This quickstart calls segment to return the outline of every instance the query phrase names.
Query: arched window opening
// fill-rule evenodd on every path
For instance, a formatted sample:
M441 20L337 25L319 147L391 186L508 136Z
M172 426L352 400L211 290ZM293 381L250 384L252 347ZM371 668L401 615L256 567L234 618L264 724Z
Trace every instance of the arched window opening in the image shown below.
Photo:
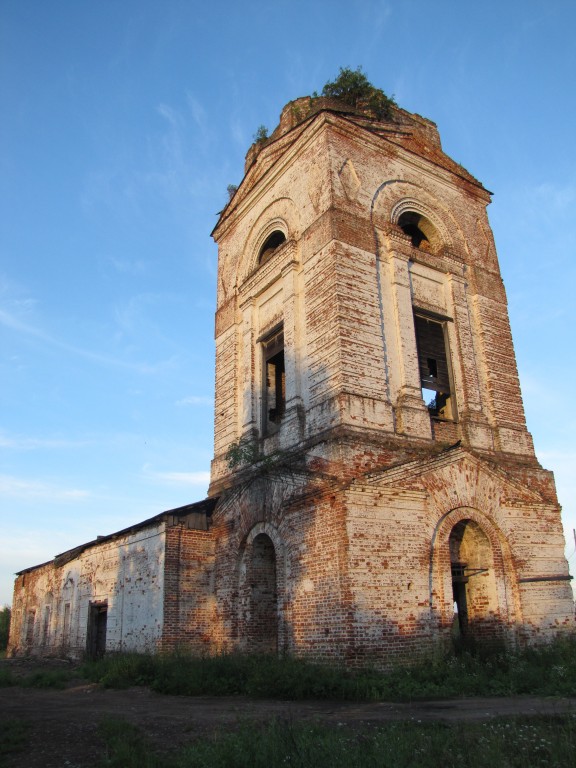
M422 250L431 250L437 238L436 230L428 219L417 212L411 211L407 211L402 213L398 220L398 226L402 229L404 233L410 237L413 246Z
M278 647L278 622L276 556L273 542L267 534L260 533L253 540L251 550L251 558L248 571L248 580L250 592L250 617L248 637L250 652L275 653Z
M281 230L276 230L270 234L264 243L260 250L258 261L262 264L269 260L277 249L286 241L286 236Z
M497 599L493 552L490 541L480 526L474 520L466 519L456 524L452 530L449 541L454 609L453 635L456 640L465 640L481 637L493 638L501 632L497 622Z

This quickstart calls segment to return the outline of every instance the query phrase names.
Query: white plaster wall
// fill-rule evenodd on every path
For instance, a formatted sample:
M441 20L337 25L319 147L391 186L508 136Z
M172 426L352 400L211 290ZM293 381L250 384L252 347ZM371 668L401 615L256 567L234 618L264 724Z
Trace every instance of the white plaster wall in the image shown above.
M165 552L165 524L161 522L130 534L102 542L87 549L61 566L51 562L20 576L16 582L14 596L14 620L10 645L13 653L24 654L47 655L64 652L72 656L80 656L86 649L89 609L90 603L107 601L107 620L106 651L155 651L161 639L163 626L164 562ZM27 626L31 611L35 612L34 630L27 636Z

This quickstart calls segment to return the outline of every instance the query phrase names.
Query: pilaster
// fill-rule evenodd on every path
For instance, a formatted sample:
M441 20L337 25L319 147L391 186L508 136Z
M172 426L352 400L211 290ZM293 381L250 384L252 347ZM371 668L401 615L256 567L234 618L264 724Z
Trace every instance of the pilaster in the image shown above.
M240 422L242 438L251 437L257 432L258 419L255 384L256 371L257 367L255 357L255 300L251 297L240 306L241 318L240 361L241 375L237 384L240 389L238 400L241 404Z
M453 323L446 323L456 400L457 416L465 444L484 450L493 450L493 434L487 418L482 409L482 397L477 368L478 351L475 350L467 298L467 284L465 278L450 272L446 277L449 296L452 305Z
M391 332L386 334L390 349L389 367L396 369L396 431L401 434L428 439L432 437L429 412L422 398L413 314L409 272L410 250L409 239L401 232L391 227L385 232L386 248L383 259L383 294L388 285L388 297L383 296L384 301L388 298L390 304L387 313L392 323Z

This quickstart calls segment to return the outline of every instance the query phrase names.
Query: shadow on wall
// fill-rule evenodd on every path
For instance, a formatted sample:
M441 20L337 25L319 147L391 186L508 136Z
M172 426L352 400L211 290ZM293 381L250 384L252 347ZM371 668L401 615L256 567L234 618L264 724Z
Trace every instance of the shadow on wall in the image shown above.
M215 566L216 602L221 627L215 644L219 650L274 651L356 663L414 658L440 645L482 642L525 642L573 627L573 617L559 620L552 604L534 611L534 623L523 622L514 558L495 542L506 539L488 510L471 510L448 519L440 557L430 566L436 528L441 518L454 512L410 504L416 488L423 489L414 478L407 485L406 501L402 501L403 488L395 488L396 499L387 507L366 489L361 513L346 495L354 477L422 457L422 446L388 446L386 456L378 456L378 449L357 429L355 449L345 453L344 438L317 444L306 454L280 446L305 440L312 407L325 416L327 428L344 424L339 410L346 396L335 392L332 373L317 363L312 371L306 360L293 360L295 349L286 346L280 360L276 334L272 351L255 346L256 366L239 402L250 404L261 434L267 432L273 410L275 427L263 438L254 438L254 458L243 465L233 488L222 493L214 518L213 532L218 542ZM297 419L290 416L290 400L298 401L304 392L314 399ZM436 456L443 447L436 443L426 457ZM288 371L297 371L297 381L288 380ZM479 520L490 521L490 536ZM434 477L426 493L434 494ZM386 369L384 346L379 353ZM300 431L289 432L296 423Z
M155 527L154 532L147 528L119 542L115 538L79 552L74 550L57 557L50 563L20 575L16 581L13 618L9 648L10 655L57 655L77 658L84 655L96 657L107 651L154 651L158 646L162 631L163 547L161 535Z

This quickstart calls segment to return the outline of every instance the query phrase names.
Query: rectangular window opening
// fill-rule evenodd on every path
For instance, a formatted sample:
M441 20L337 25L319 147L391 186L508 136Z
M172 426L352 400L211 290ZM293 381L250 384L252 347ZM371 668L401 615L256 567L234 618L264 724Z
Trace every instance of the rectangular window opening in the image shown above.
M432 418L443 420L455 420L456 416L454 399L451 383L451 377L445 323L422 315L414 315L422 396Z
M106 651L107 633L107 617L108 607L107 600L89 603L89 609L87 633L87 644L86 648L88 657L94 659L102 657Z
M283 330L278 330L262 342L263 362L263 418L264 434L271 434L277 430L285 413L286 401L286 389L284 343Z

